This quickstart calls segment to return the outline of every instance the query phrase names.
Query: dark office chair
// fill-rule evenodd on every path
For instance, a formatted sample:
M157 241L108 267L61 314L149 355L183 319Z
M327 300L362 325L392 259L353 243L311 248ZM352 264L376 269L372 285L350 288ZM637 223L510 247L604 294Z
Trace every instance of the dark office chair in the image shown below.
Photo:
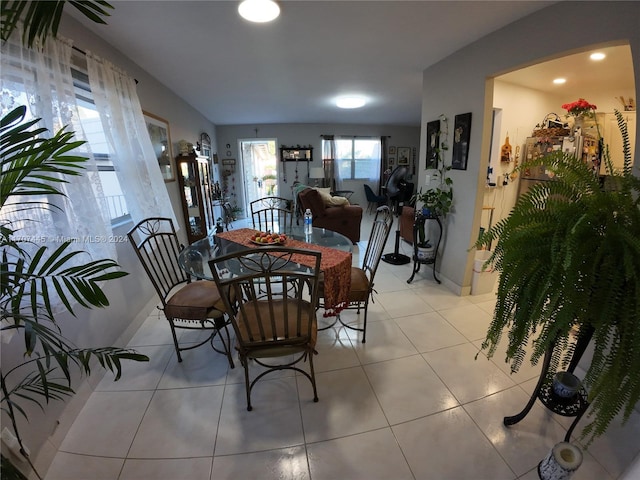
M147 218L136 225L128 233L128 238L161 300L162 306L157 307L163 311L170 325L178 361L182 362L181 351L190 350L209 342L214 350L227 356L230 366L235 368L230 351L230 338L227 328L228 322L224 303L214 282L206 280L192 282L190 276L178 265L178 256L181 250L173 223L170 218ZM180 347L175 329L202 330L210 331L210 336L198 343ZM213 342L219 333L223 349L217 348Z
M368 184L364 184L365 195L368 202L368 207L367 212L370 213L374 210L373 209L383 205L387 203L387 198L383 195L376 195Z
M318 401L313 361L317 336L316 306L318 301L318 283L321 253L317 251L279 247L261 247L237 252L210 260L209 264L214 278L230 316L236 336L236 348L245 373L245 383L248 411L252 410L251 391L257 381L270 372L283 370L293 370L306 376L312 384L314 395L314 403ZM249 364L251 360L265 369L250 382ZM295 365L309 359L309 373Z

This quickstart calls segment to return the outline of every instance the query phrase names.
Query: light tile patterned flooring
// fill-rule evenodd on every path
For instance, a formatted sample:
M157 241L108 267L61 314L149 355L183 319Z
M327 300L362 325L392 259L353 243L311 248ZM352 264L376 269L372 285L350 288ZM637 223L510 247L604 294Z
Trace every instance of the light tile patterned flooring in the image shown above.
M337 327L320 332L315 362L320 402L313 404L310 383L300 375L282 375L261 380L253 390L253 412L246 412L242 367L230 370L224 357L205 346L183 354L184 362L177 363L166 322L153 312L129 344L152 358L149 364L127 365L123 379L114 383L109 376L100 383L66 436L46 476L46 480L97 479L207 480L212 479L333 479L536 480L536 466L555 443L562 440L572 420L549 413L538 401L525 419L510 429L502 425L502 417L520 412L534 387L540 369L525 364L519 373L511 376L500 352L490 361L483 354L474 359L491 318L495 295L459 297L434 282L430 270L424 269L409 286L410 265L394 266L381 262L376 278L376 294L370 307L367 343L362 344L355 332ZM613 426L585 452L585 460L573 480L609 480L618 478L639 452L640 415L634 414L626 426ZM363 241L354 251L354 264L367 244ZM391 232L386 251L393 251L395 231ZM370 229L370 218L362 226L364 240ZM410 254L408 246L401 242L402 251ZM344 314L355 319L355 311Z

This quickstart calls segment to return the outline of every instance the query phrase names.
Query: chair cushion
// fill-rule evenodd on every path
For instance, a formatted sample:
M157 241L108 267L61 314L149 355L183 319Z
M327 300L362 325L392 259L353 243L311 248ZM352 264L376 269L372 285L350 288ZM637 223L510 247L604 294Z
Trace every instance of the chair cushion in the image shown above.
M286 343L285 322L284 312L285 300L277 300L269 302L264 300L254 300L244 303L244 309L239 309L235 320L238 331L238 344L242 339L245 343L263 342L260 331L258 314L262 319L262 326L264 330L265 342L273 341L274 332L271 324L268 320L272 308L275 327L275 336L279 342ZM297 312L300 308L304 309L302 314L300 335L305 336L308 322L306 310L310 308L310 303L304 300L286 299L287 309L288 336L291 340L291 345L294 345L297 335ZM311 328L309 343L298 343L305 348L314 348L317 340L317 325L315 315L315 310L311 309L313 316ZM255 357L268 356L277 356L285 354L275 350L269 354L268 350L273 347L265 346L265 348L250 355ZM286 348L287 344L282 346Z
M360 268L356 267L351 267L351 286L349 296L349 301L366 301L368 297L369 293L369 281L364 271Z
M170 316L175 318L190 319L201 319L213 316L221 316L225 310L224 303L216 285L213 281L202 280L193 282L185 285L172 296L169 299L165 308L165 313Z
M349 302L362 302L367 300L369 293L369 281L365 273L361 268L355 267L351 267L351 285L349 295ZM324 277L321 272L319 279L319 296L324 298Z

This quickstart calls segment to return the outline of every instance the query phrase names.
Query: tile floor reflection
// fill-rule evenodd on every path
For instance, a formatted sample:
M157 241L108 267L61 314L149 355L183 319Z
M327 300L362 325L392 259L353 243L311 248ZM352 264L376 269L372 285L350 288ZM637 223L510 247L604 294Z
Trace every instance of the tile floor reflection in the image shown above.
M474 358L490 321L495 295L458 297L434 281L429 269L424 269L409 286L406 282L411 273L410 265L398 266L381 263L377 276L375 303L371 304L366 344L362 344L357 333L338 327L320 332L315 363L320 401L313 404L310 383L301 376L288 374L262 379L252 393L254 411L246 412L242 367L230 371L225 357L205 347L183 353L183 363L177 363L167 324L153 312L129 345L152 357L151 363L126 370L122 380L114 383L109 377L101 381L62 442L46 476L46 480L104 480L333 479L536 480L536 466L556 442L561 441L571 421L548 412L538 401L526 419L511 428L503 427L502 417L520 412L534 387L540 369L525 364L519 373L511 376L499 353L489 361L484 355ZM585 452L585 461L572 480L616 480L639 453L640 415L635 413L625 427L614 425ZM367 245L363 241L354 250L354 264ZM393 231L386 250L393 251ZM354 310L343 315L357 321ZM362 224L363 239L371 225ZM401 243L404 253L410 254L408 245Z

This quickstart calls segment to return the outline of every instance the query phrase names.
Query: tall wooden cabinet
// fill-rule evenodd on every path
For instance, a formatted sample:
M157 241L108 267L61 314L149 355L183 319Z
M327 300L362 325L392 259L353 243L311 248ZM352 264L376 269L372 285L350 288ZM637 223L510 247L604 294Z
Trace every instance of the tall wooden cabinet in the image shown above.
M215 223L212 198L213 188L208 159L193 154L176 156L176 161L182 206L187 232L187 236L189 244L202 238L213 232L215 228Z

